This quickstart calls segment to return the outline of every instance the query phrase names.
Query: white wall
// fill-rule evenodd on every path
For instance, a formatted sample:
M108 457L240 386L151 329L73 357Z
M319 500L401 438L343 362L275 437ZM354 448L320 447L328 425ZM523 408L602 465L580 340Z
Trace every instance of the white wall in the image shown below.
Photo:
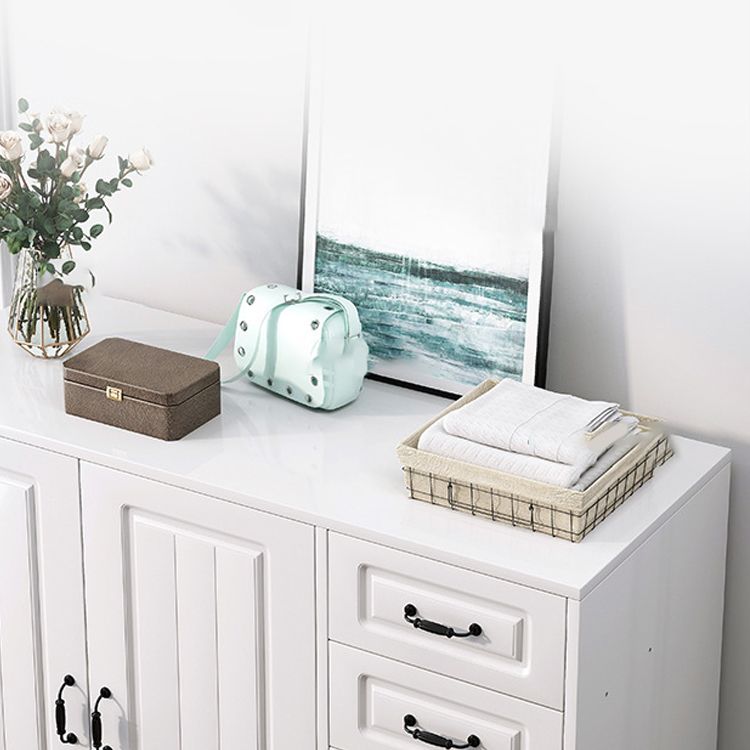
M680 3L631 0L627 4L591 3L574 26L583 31L570 46L565 81L559 198L559 214L550 353L550 387L619 400L630 408L669 419L674 431L731 446L734 450L722 703L721 749L738 750L749 746L750 647L750 376L750 6L745 2Z
M632 0L618 3L570 2L563 65L564 99L549 387L620 400L635 410L665 416L678 432L730 445L735 449L722 710L721 750L740 750L750 735L750 648L745 644L750 627L750 397L750 80L750 19L745 1L720 0L710 3ZM261 12L251 4L219 0L200 10L181 3L42 3L8 0L14 12L12 72L17 89L41 107L67 102L89 113L88 132L107 131L120 151L143 142L151 145L159 162L131 194L117 196L115 225L106 231L91 257L104 292L211 319L226 318L237 292L263 280L295 281L306 32L298 10L282 1Z
M242 291L269 279L294 284L296 269L307 33L304 0L245 1L217 0L208 4L148 0L55 2L51 0L0 0L8 6L10 21L10 64L15 96L23 95L42 112L58 104L86 112L85 135L104 133L110 136L108 171L116 174L116 156L146 143L153 152L157 165L128 192L112 199L115 219L85 258L96 273L101 292L215 320L226 319Z

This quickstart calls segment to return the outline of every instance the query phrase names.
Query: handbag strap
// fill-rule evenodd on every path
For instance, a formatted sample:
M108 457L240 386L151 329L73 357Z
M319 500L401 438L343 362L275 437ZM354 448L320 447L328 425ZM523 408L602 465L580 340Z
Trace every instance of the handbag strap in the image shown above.
M265 314L258 328L258 333L252 354L247 360L248 364L234 375L221 381L224 385L233 382L245 376L251 368L257 354L265 324L276 310L290 305L308 301L320 301L337 307L343 314L346 330L346 338L355 338L361 335L361 325L356 307L347 299L338 295L326 294L312 294L308 295L287 299L272 306ZM234 341L241 308L246 295L243 295L229 320L220 332L204 358L210 360L216 360L221 352Z
M220 332L204 358L210 360L215 360L224 349L233 342L235 335L240 312L245 295L244 294L230 319ZM271 315L277 310L291 303L291 300L285 300L271 307L265 314L258 328L258 333L252 354L248 359L248 364L231 377L221 380L222 384L228 384L245 376L250 370L258 351L264 326Z

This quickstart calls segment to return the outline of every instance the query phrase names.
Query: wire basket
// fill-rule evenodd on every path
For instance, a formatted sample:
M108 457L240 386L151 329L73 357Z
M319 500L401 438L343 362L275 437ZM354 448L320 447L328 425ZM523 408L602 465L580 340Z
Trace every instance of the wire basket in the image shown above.
M449 478L419 472L409 467L404 467L407 488L411 498L478 516L544 533L578 543L629 498L653 476L655 468L665 463L672 455L668 437L664 436L639 459L637 463L611 485L590 505L583 510L564 509L538 501L530 502L521 496L505 493L501 490L453 480Z
M652 478L656 468L664 464L673 454L668 438L658 421L648 417L638 416L644 439L587 490L577 491L556 487L447 459L418 449L418 438L429 424L400 444L398 452L402 462L406 487L411 498L575 542L579 542ZM478 397L495 385L496 381L487 381L433 420L432 424L447 413Z

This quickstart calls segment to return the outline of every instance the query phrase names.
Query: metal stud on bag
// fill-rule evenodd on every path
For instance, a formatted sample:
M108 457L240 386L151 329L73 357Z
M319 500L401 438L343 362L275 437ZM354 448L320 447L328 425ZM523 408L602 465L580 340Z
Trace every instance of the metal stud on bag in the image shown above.
M313 320L311 323L311 327L313 330L317 330L320 324L318 320Z
M248 295L247 299L246 297L246 302L248 305L252 305L255 301L255 296L253 295Z
M245 321L241 321L240 323L240 327L243 332L247 331L248 327L247 323Z
M240 357L244 357L246 352L245 353L245 349L243 347L239 347L237 351Z

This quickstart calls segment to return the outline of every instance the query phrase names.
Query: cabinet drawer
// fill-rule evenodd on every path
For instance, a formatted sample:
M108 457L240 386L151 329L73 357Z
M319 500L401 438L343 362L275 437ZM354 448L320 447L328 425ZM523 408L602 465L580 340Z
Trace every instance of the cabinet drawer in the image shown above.
M566 603L564 598L374 544L331 533L329 566L330 586L330 636L333 640L397 659L427 669L561 710L563 699ZM457 635L450 637L416 627L405 619L405 605L412 605L418 618L452 627ZM461 637L475 623L481 626L481 635Z
M363 750L414 750L415 742L405 726L405 717L411 715L417 722L410 728L451 739L457 746L465 743L471 734L480 740L480 750L560 750L562 743L562 713L509 697L339 644L331 644L330 655L331 711L331 744L336 747Z

